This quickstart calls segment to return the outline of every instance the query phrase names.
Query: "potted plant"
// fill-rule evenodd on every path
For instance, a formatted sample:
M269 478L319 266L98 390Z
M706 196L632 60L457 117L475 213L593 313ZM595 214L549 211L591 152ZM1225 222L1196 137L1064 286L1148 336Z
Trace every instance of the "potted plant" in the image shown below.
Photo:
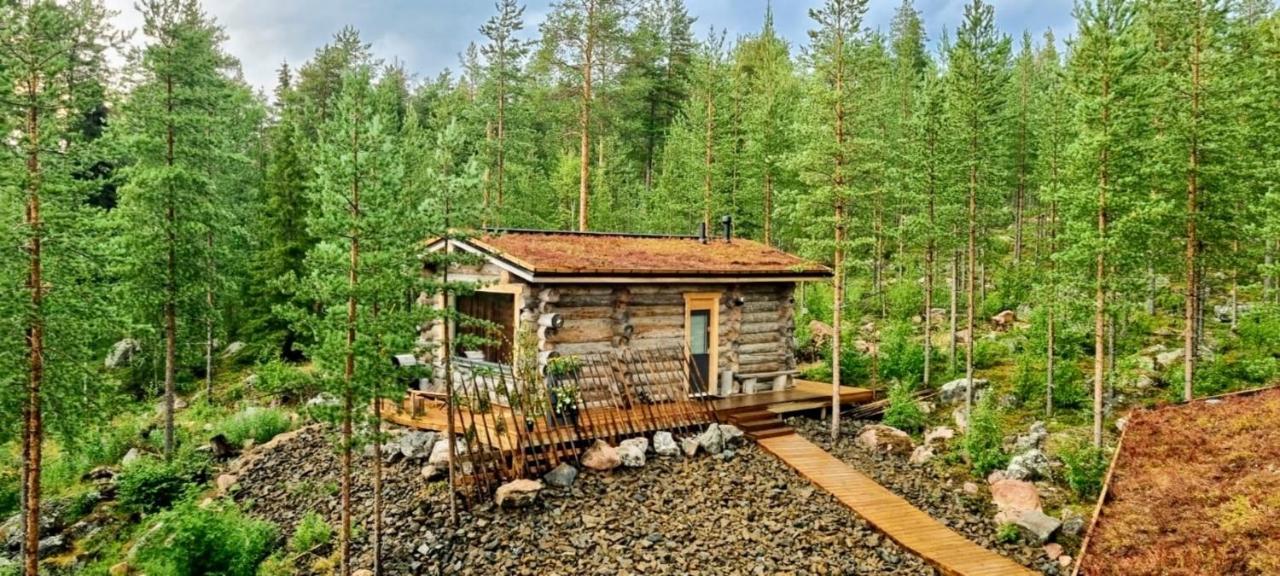
M551 401L551 409L548 415L550 424L576 424L578 415L578 401L581 394L577 384L577 377L582 367L582 361L575 356L565 356L548 359L546 366L546 379Z

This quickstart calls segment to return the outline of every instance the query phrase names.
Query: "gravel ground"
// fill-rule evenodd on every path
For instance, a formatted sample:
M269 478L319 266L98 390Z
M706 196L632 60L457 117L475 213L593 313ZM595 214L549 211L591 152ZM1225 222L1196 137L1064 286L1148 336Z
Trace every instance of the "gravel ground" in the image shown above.
M753 575L769 574L818 575L836 574L899 575L934 574L934 570L875 531L836 500L813 486L752 444L728 460L703 456L688 460L652 458L644 469L618 470L608 474L584 472L568 491L547 490L531 509L503 512L484 502L461 513L458 528L448 528L447 492L441 483L427 484L420 476L421 463L400 462L387 467L385 486L386 511L385 564L388 574L530 574L547 575L626 574ZM242 470L235 496L252 514L278 523L286 537L305 513L314 509L338 526L337 460L325 433L309 428ZM368 459L359 459L354 509L362 523L372 507ZM368 530L357 530L354 546L359 568L369 566ZM306 557L297 564L310 565Z
M841 438L833 446L830 440L829 423L809 418L793 418L788 421L800 434L910 502L944 524L975 542L1047 575L1058 575L1064 571L1044 553L1042 546L1025 543L1003 544L996 540L997 525L991 520L996 514L984 481L974 481L980 487L977 496L967 496L961 488L966 479L950 477L932 465L911 465L905 456L878 454L857 446L853 440L862 426L879 422L843 421Z

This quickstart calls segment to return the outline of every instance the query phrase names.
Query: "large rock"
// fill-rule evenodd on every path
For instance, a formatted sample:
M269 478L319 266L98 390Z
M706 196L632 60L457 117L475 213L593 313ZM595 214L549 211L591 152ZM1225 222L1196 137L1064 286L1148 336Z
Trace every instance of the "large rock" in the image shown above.
M924 444L931 447L937 447L944 446L950 442L955 436L955 429L945 426L941 426L927 431L924 436Z
M1184 350L1180 347L1157 354L1155 357L1155 362L1158 369L1163 370L1168 369L1177 363L1182 362L1184 355Z
M429 482L433 482L447 478L448 473L447 466L438 466L429 464L421 470L421 475L423 479Z
M908 433L892 427L876 424L865 426L860 430L854 442L864 448L875 451L904 455L913 453L914 445Z
M738 427L731 424L719 424L719 430L724 440L726 447L736 445L745 440L745 433L740 429Z
M720 425L716 423L711 423L703 433L698 436L698 444L703 450L712 455L718 454L725 449L725 439L723 435L720 431Z
M1041 421L1036 421L1031 425L1027 434L1018 436L1015 442L1013 452L1024 452L1029 450L1042 448L1044 440L1047 438L1048 434L1045 424Z
M131 338L126 338L115 343L106 357L104 361L104 366L108 369L115 369L130 363L135 356L141 351L141 345L139 341Z
M567 463L562 463L542 477L543 481L550 486L561 488L567 488L573 485L578 475L578 469Z
M961 378L943 384L940 390L939 397L939 401L945 404L955 404L964 402L966 394L966 378ZM973 381L975 400L980 396L980 392L984 390L989 384L989 380L975 378Z
M917 447L913 450L909 459L909 463L919 465L927 464L929 462L933 459L935 455L932 447L926 445L922 445Z
M231 358L236 356L245 350L246 344L241 341L235 341L228 344L222 352L222 358Z
M1041 502L1037 489L1031 482L1006 478L997 478L990 486L993 503L997 506L998 510L996 518L997 523L1002 523L1012 522L1026 512L1041 510Z
M436 432L422 431L415 430L402 435L399 439L398 446L400 452L406 458L411 460L425 458L429 457L432 453L438 438Z
M447 467L449 460L448 436L444 438L438 438L432 447L428 460L428 464L435 465L441 467ZM467 448L465 440L459 438L455 441L454 452L455 456L459 456L467 454Z
M1025 537L1039 544L1047 543L1061 527L1061 522L1055 518L1049 516L1038 510L1029 510L1020 514L1013 522Z
M122 466L128 466L137 461L143 456L137 448L130 448L122 458L120 462Z
M38 543L38 555L41 559L60 554L69 550L70 546L67 538L61 534L57 534L40 539Z
M1050 462L1045 454L1037 448L1032 448L1011 458L1005 470L1005 474L1007 478L1018 480L1028 480L1047 479L1052 476L1052 470Z
M1004 330L1013 326L1017 319L1017 314L1012 310L1004 310L991 318L993 325L998 329Z
M495 502L498 507L510 509L526 507L536 501L538 495L544 487L541 481L526 479L518 479L499 486L495 494Z
M680 449L671 433L667 431L659 431L654 434L653 441L653 446L655 453L661 456L672 457L676 457L680 455Z
M238 480L237 476L230 474L221 474L216 478L215 483L218 492L223 493L227 492L230 488L236 484Z
M617 450L604 441L597 439L595 443L584 453L581 459L581 464L585 467L589 469L602 472L611 470L622 464L621 459Z
M685 456L691 458L695 456L700 448L700 444L698 438L694 437L687 437L680 440L680 447Z
M643 467L646 462L646 454L648 446L648 440L642 437L638 438L633 438L622 441L617 448L617 452L622 464L627 467Z

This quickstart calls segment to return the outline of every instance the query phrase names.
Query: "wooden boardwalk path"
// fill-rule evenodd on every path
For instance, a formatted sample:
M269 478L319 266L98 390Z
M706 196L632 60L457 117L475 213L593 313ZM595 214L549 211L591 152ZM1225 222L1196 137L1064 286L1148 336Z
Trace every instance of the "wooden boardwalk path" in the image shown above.
M917 555L946 575L957 576L1014 575L1020 576L1038 574L1007 558L974 543L946 527L898 496L807 440L793 433L788 435L759 439L758 443L816 485L830 493L877 529L906 549Z

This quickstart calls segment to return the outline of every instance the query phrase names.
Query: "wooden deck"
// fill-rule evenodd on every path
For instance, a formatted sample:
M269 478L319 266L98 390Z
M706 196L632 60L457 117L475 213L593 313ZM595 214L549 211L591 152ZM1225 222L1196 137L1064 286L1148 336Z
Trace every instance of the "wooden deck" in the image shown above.
M712 402L712 407L717 413L724 414L753 409L764 409L779 413L799 411L827 407L831 406L832 390L830 384L797 379L793 381L793 387L785 390L736 395L717 399ZM868 402L874 399L874 391L868 389L842 386L840 396L841 404L859 404Z
M830 493L877 529L906 549L921 557L944 574L953 576L1032 575L1036 573L996 553L981 547L944 526L903 499L807 440L794 433L781 436L760 439L759 444L819 487Z

